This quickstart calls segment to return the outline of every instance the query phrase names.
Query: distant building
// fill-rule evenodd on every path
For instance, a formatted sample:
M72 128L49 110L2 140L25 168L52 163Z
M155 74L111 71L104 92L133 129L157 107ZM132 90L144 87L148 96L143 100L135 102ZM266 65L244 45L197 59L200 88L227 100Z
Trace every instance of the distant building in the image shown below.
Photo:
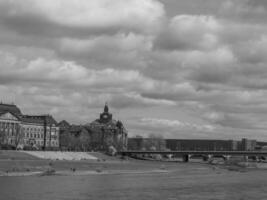
M60 130L64 130L69 128L72 126L65 120L60 121L57 125L60 129Z
M22 144L26 146L36 146L40 149L44 146L50 148L55 148L59 147L59 128L57 125L57 123L54 118L50 115L33 116L29 115L23 115L21 119L21 132L23 136L23 140ZM44 144L45 141L45 146Z
M255 150L256 146L260 144L255 140L242 139L241 141L227 140L220 140L198 139L163 139L165 140L165 148L172 151L184 151L188 150L193 151L238 151L236 150L243 151L248 151ZM163 144L164 146L164 144L160 139L156 140L152 138L146 138L138 137L134 138L129 138L128 141L128 149L131 150L144 150L142 149L150 150L146 148L148 143L155 143L152 145L156 146L157 142L161 144L161 149L164 149ZM266 143L260 143L262 146ZM160 150L159 146L156 150Z
M128 150L136 150L159 151L163 151L167 150L166 147L166 141L165 139L161 137L153 136L148 138L144 138L139 136L137 136L133 138L128 138Z
M59 147L62 149L68 149L66 141L66 135L64 134L68 133L66 131L70 129L71 125L65 120L60 121L57 125L59 128Z
M100 117L94 121L86 125L87 130L90 131L92 148L95 150L106 150L111 146L115 147L118 150L126 149L127 147L127 131L124 126L122 122L118 120L114 120L111 113L109 113L109 108L107 104L105 104L104 108L104 112L100 114Z
M166 139L166 143L167 147L168 148L172 150L187 150L206 151L230 151L237 150L237 144L235 141L231 140L218 140L192 139Z
M80 125L71 125L67 128L61 129L60 136L60 148L61 150L80 151L91 151L92 149L91 142L91 138L90 134L86 128L84 126Z
M245 151L250 151L255 150L257 143L257 141L255 140L250 140L246 138L244 138L241 140L240 149L240 150Z
M56 122L52 116L48 115L37 116L29 115L23 115L20 110L16 105L10 104L6 104L0 103L0 144L2 145L7 144L16 147L20 146L21 148L26 147L34 147L40 149L43 147L56 148L59 146L59 129Z
M0 144L8 144L16 146L16 145L18 142L20 136L21 118L22 114L20 110L16 105L12 105L0 103Z

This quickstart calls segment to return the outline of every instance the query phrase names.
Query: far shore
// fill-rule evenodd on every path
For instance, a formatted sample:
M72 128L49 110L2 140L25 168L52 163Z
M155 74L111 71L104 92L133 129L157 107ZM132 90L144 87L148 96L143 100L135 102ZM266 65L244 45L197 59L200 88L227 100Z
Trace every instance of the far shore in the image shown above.
M248 162L240 161L236 162L236 160L227 163L220 160L215 160L212 162L204 162L200 159L193 159L186 163L179 161L141 160L130 158L113 157L100 153L88 153L89 155L97 158L97 159L66 160L58 160L44 159L37 157L22 151L0 151L0 177L9 176L64 176L75 176L98 175L106 175L113 174L111 175L122 174L147 174L168 173L177 172L182 175L196 173L194 171L205 170L209 173L224 173L225 171L240 172L248 172L257 170L267 170L267 163ZM72 156L75 156L74 151Z
M151 174L162 173L166 173L170 172L166 170L162 170L158 169L159 170L141 170L143 171L137 170L122 170L124 171L119 170L115 170L99 171L88 170L78 171L74 172L65 170L59 171L57 171L53 173L48 175L44 171L26 172L18 172L0 173L0 177L3 176L13 176L11 177L18 176L77 176L96 175L105 175L110 174L114 175L127 174Z

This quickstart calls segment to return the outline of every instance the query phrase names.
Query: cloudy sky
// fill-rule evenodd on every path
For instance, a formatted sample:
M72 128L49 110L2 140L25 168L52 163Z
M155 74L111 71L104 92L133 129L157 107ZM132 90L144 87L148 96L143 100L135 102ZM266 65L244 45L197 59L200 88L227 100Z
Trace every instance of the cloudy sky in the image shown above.
M104 103L108 102L114 117L123 121L131 136L137 135L160 134L167 138L213 138L240 139L244 137L267 141L267 0L117 0L0 0L0 99L6 103L15 102L25 114L38 114L51 113L58 121L65 119L71 123L84 124L96 119L102 111Z

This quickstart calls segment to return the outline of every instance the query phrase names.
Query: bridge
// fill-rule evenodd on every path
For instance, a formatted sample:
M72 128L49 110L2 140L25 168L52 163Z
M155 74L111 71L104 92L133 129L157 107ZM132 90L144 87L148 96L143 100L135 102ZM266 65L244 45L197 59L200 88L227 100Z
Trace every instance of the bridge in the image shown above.
M190 151L123 151L117 152L123 156L131 156L142 155L151 154L170 155L181 156L184 162L188 162L190 158L191 157L196 156L200 156L205 160L207 160L212 157L221 157L225 159L229 159L229 157L234 156L243 156L247 160L249 156L254 158L252 159L263 158L265 161L265 157L267 157L267 151L194 151L188 150Z

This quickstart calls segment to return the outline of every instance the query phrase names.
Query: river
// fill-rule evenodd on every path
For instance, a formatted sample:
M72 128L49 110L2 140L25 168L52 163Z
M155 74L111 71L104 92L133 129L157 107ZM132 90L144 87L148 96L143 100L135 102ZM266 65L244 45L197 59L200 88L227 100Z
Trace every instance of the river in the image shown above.
M181 200L185 199L204 200L221 200L225 199L238 200L254 199L261 200L267 200L267 171L263 170L259 170L246 172L234 172L223 170L215 170L203 168L182 174L177 171L166 173L122 174L101 174L81 176L47 176L7 177L0 177L0 199L7 200L86 200L94 199L99 200L116 200L120 199L127 200L145 200L149 199L158 200Z

